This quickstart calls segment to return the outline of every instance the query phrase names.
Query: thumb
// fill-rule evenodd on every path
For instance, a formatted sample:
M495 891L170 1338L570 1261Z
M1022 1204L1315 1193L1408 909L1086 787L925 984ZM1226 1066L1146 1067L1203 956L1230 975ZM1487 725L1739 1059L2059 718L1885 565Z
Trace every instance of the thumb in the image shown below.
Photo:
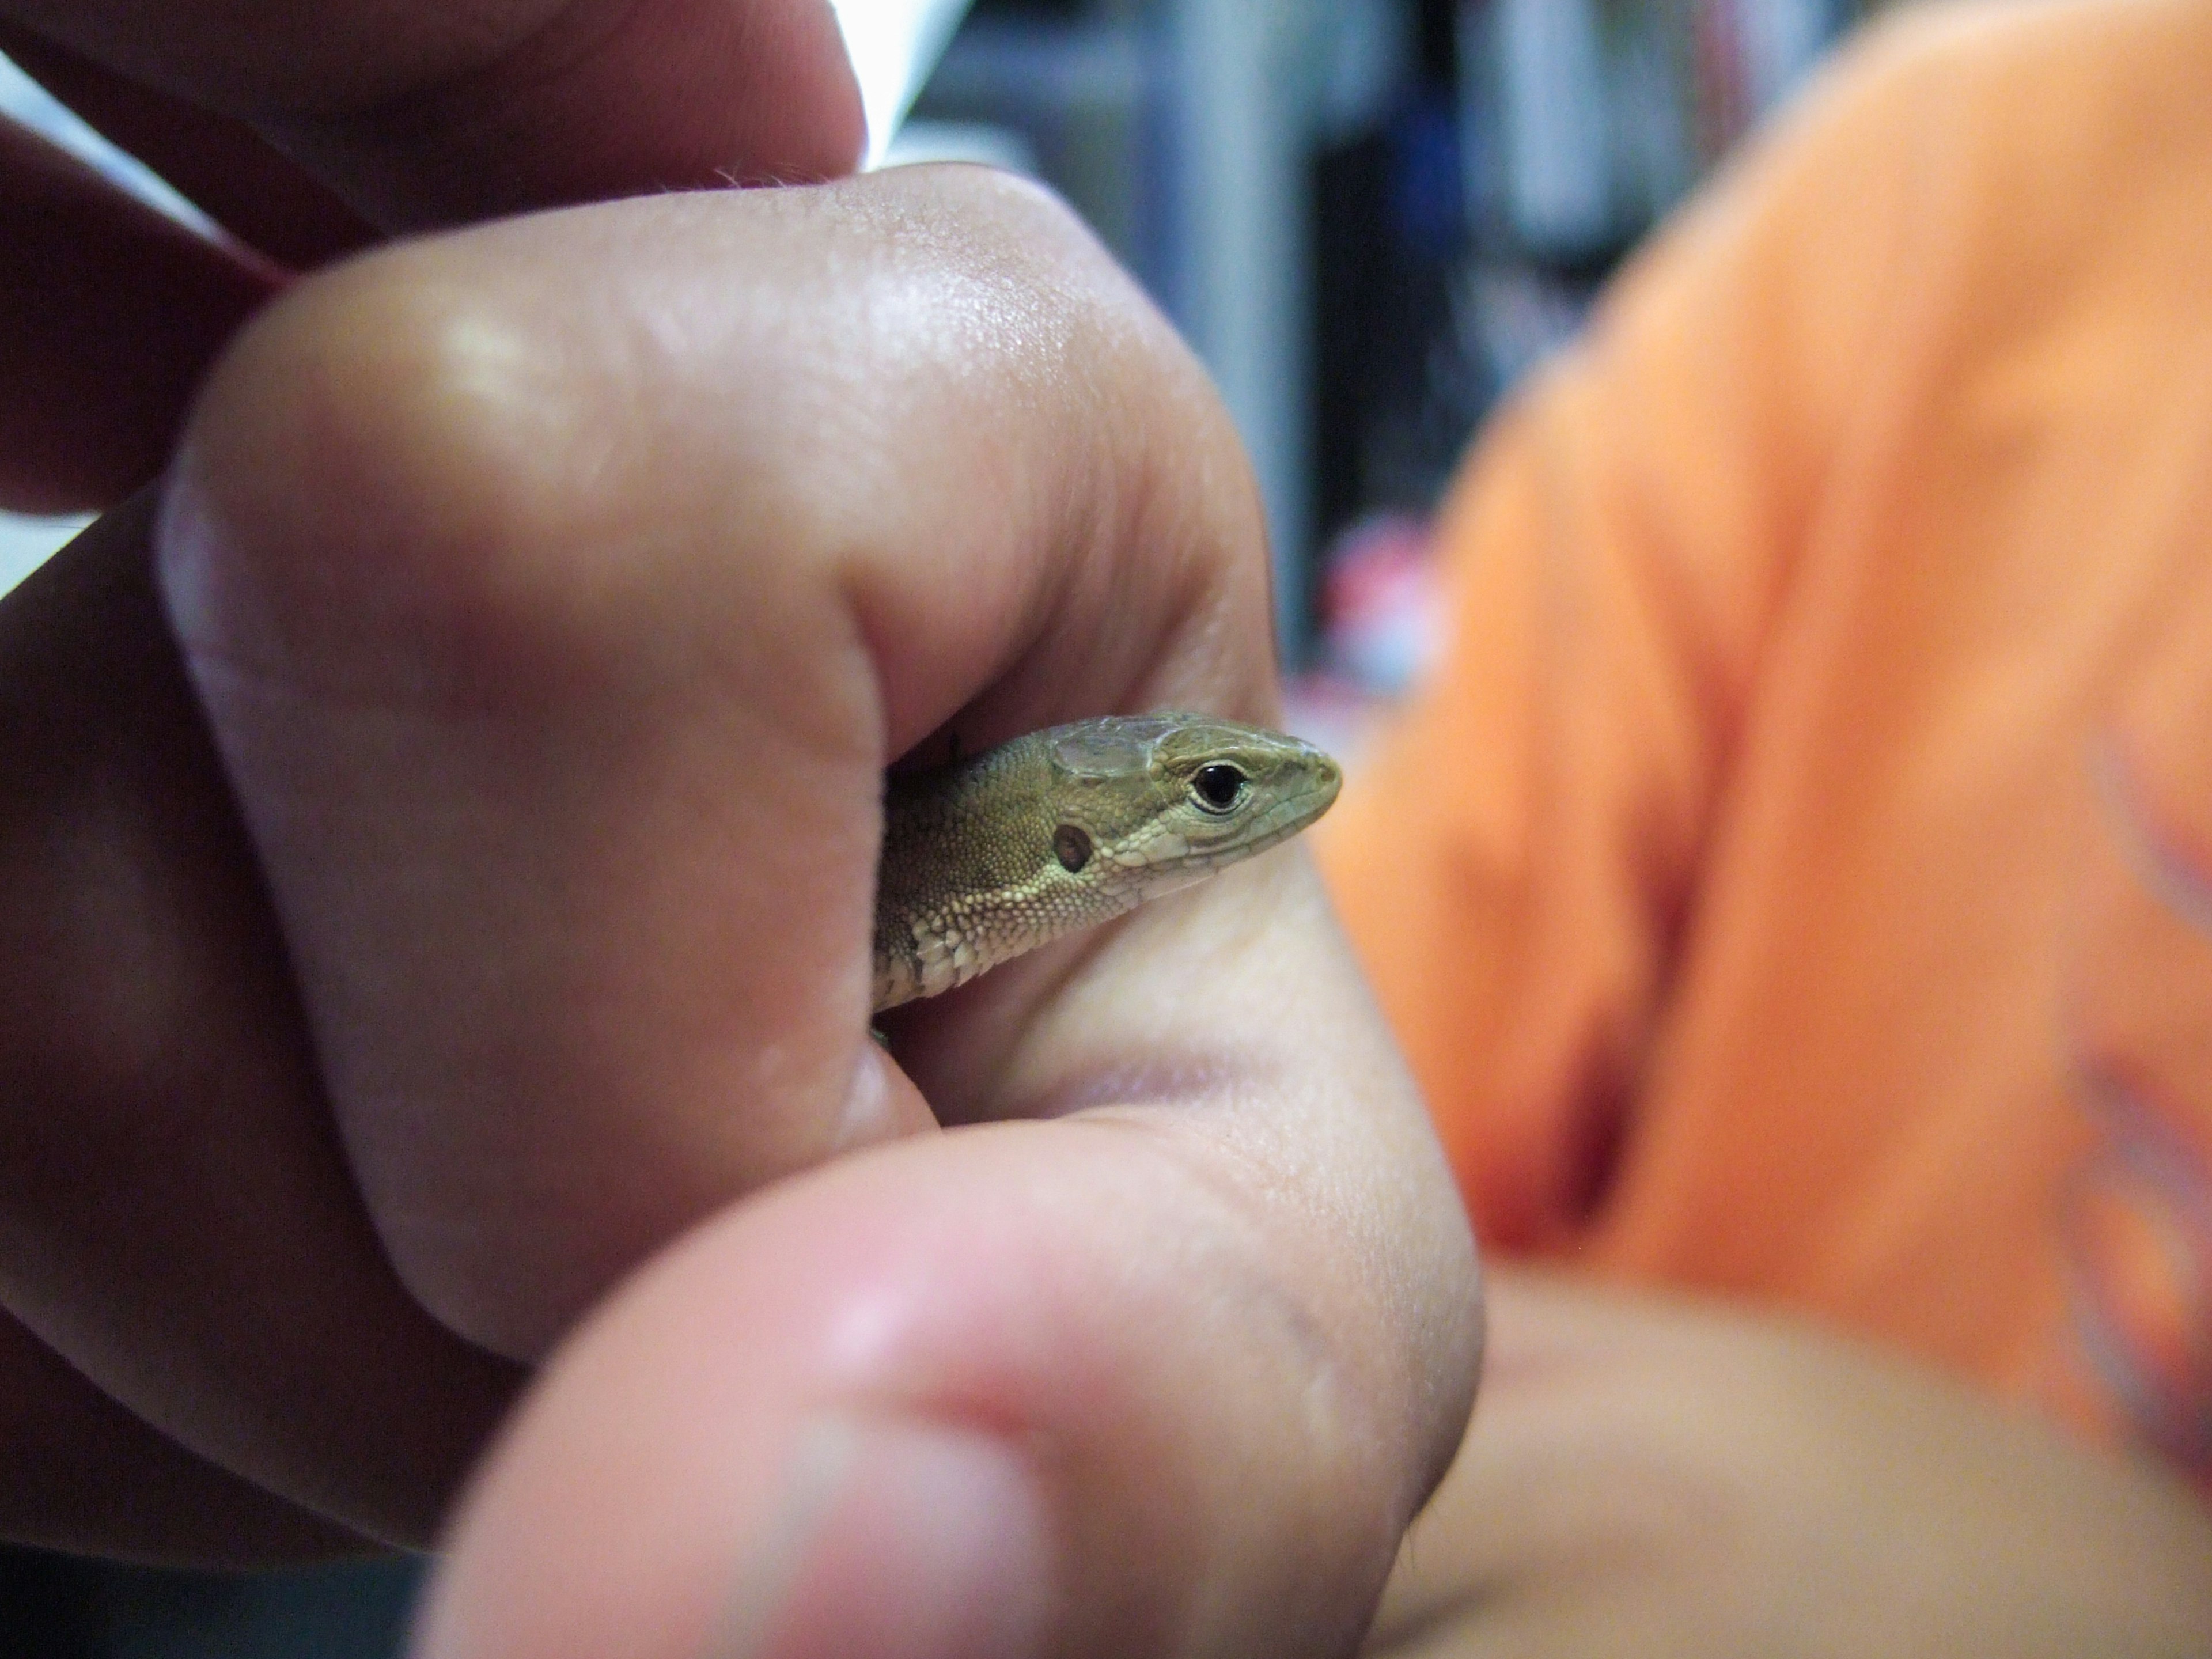
M1010 1659L1030 1654L1349 1654L1358 1645L1398 1538L1456 1443L1473 1381L1477 1325L1468 1243L1442 1183L1431 1209L1387 1054L1367 1084L1321 1109L1285 1091L1271 1103L1304 1145L1330 1144L1328 1179L1269 1153L1255 1079L1211 1079L1201 1096L945 1132L859 1154L727 1211L648 1265L559 1352L467 1503L418 1637L422 1659L564 1659L620 1652L637 1659L787 1659L864 1653L872 1659Z

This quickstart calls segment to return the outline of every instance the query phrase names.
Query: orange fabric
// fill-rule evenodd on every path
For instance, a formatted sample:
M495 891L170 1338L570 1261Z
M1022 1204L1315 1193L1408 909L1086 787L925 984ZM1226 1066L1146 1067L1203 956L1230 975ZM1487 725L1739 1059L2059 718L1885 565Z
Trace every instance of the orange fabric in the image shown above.
M1763 144L1638 261L1582 345L1519 397L1480 445L1443 519L1455 633L1446 665L1364 768L1320 841L1340 909L1424 1084L1479 1227L1495 1247L1796 1306L1960 1369L2090 1426L2142 1436L2199 1472L2212 1468L2212 8L2197 0L1911 8L1852 52Z

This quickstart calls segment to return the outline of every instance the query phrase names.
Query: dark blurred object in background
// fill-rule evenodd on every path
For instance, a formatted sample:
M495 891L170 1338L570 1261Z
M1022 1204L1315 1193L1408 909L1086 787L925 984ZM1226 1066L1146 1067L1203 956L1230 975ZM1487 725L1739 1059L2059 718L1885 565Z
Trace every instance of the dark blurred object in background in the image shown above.
M1357 659L1323 639L1323 597L1340 544L1380 513L1431 512L1477 422L1504 389L1577 330L1595 293L1634 243L1869 9L1860 0L979 0L916 111L925 122L1005 134L1012 155L1061 191L1161 302L1212 370L1251 449L1276 541L1285 659L1301 666Z
M0 1659L387 1659L398 1654L422 1564L398 1558L264 1574L210 1574L118 1566L34 1550L0 1547Z

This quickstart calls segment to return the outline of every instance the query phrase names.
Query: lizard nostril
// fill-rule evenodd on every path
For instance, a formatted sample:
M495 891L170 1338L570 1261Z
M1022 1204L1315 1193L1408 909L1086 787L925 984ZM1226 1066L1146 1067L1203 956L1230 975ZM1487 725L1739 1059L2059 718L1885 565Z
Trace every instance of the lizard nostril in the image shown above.
M1069 873L1079 873L1091 859L1093 848L1091 839L1085 830L1073 824L1062 824L1056 829L1053 839L1054 849L1059 862Z

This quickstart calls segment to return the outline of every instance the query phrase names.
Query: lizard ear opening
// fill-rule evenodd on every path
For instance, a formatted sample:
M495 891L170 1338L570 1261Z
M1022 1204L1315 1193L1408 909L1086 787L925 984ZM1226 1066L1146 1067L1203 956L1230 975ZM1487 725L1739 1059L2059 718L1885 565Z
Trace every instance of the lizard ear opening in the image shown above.
M1055 830L1053 839L1054 850L1060 863L1069 873L1078 873L1085 868L1092 856L1093 846L1091 836L1079 826L1063 823Z

